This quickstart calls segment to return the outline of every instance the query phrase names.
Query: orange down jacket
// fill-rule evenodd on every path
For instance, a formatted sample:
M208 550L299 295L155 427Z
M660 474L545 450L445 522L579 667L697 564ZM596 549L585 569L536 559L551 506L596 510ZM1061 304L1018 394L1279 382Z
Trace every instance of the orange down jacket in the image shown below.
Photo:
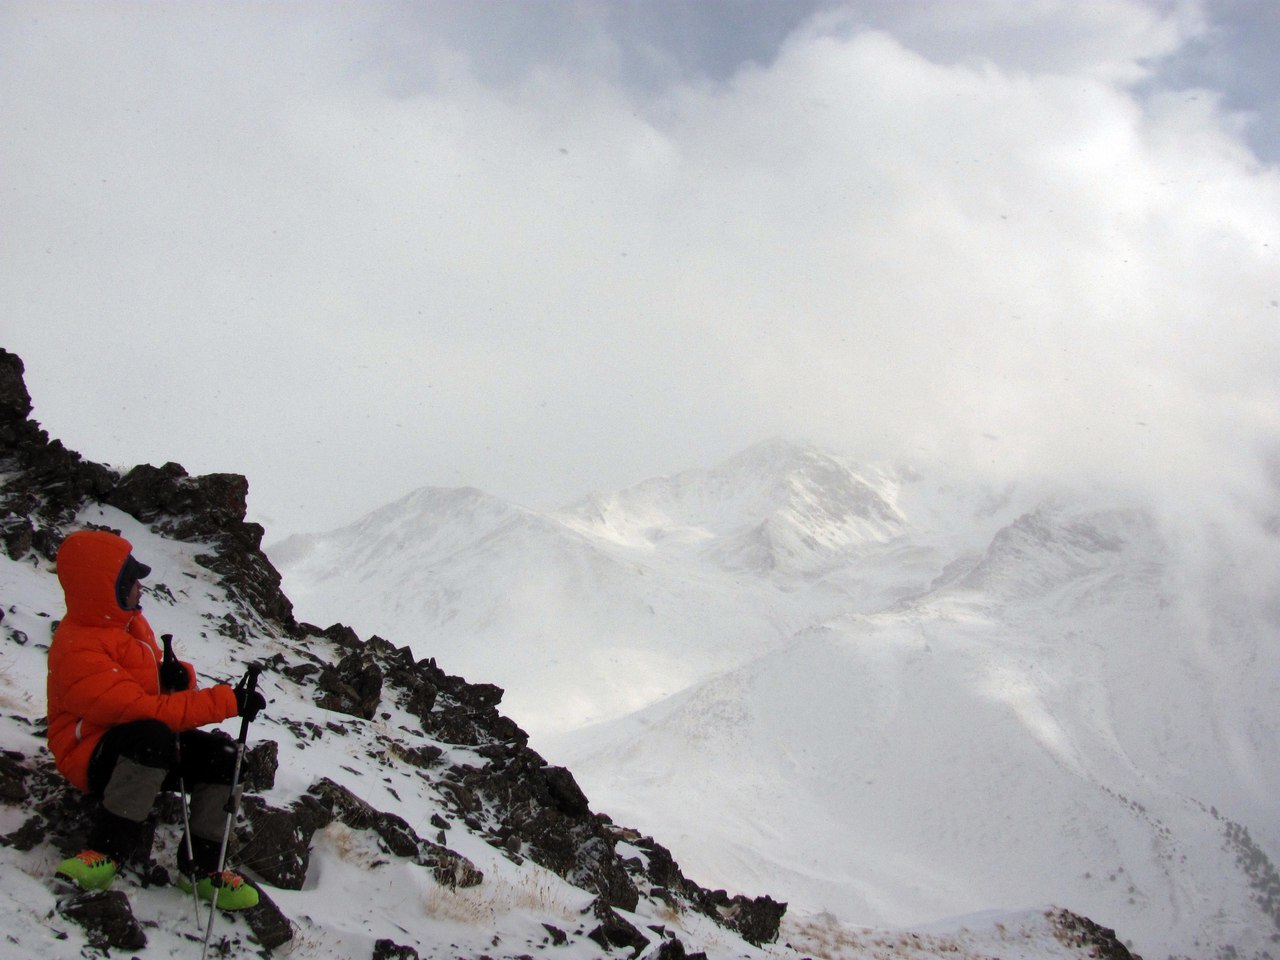
M122 609L116 595L116 582L132 547L127 540L105 531L78 531L67 537L57 555L57 571L66 599L67 612L54 634L48 656L48 742L60 772L79 789L88 791L88 764L94 748L108 728L136 720L159 719L176 732L227 719L238 714L233 688L223 684L204 689L194 689L194 670L186 665L193 684L187 691L161 694L158 668L162 655L149 624L139 611Z

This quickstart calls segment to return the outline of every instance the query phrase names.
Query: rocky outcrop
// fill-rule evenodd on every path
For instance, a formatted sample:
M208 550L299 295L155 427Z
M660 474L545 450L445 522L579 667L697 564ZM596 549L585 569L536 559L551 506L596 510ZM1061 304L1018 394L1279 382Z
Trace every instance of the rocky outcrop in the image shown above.
M222 473L192 478L179 464L139 465L123 475L103 465L89 462L49 436L31 416L32 403L23 379L24 367L20 358L0 347L0 538L9 557L18 560L33 552L52 562L69 526L87 502L111 505L173 539L209 544L211 549L196 560L218 575L248 617L279 632L296 630L291 604L282 592L280 576L261 549L263 527L246 521L248 482L243 476Z
M607 817L592 813L589 801L569 770L552 765L528 746L528 735L497 710L504 692L494 685L468 683L441 670L432 658L416 660L407 646L399 648L376 636L364 642L349 628L339 623L323 630L303 624L300 632L313 638L307 648L318 651L321 639L332 645L339 667L275 666L292 678L317 675L316 698L319 704L367 721L389 702L413 714L430 740L474 749L486 762L482 765L457 765L444 770L435 787L451 816L513 858L528 858L580 887L595 892L603 909L633 911L643 890L676 908L696 910L758 945L775 941L786 905L767 897L753 898L704 889L684 876L669 852L657 842L613 825ZM643 851L645 859L620 857L616 846L625 841ZM433 751L418 760L433 765L439 754ZM616 927L603 921L598 925L610 931Z
M325 709L369 720L373 718L381 699L384 673L372 657L353 650L335 666L324 666L317 681L316 703Z
M1064 909L1056 909L1047 914L1056 938L1065 945L1089 950L1089 956L1103 960L1143 960L1140 956L1130 952L1117 938L1114 930L1103 927L1093 921Z
M412 947L400 945L389 939L376 940L371 960L419 960L419 955L416 949Z
M13 447L18 443L21 426L27 423L33 406L24 381L25 367L18 356L0 348L0 443Z
M59 915L79 925L86 931L88 946L108 954L111 948L134 951L143 949L148 941L141 926L134 917L126 895L119 891L93 891L69 897L58 904Z
M214 550L196 556L197 562L221 576L223 585L229 588L247 611L253 611L261 621L293 629L292 605L281 591L281 577L260 548L265 530L258 524L246 522L248 482L244 476L223 473L192 477L178 464L168 463L163 466L139 465L124 474L103 499L161 533L176 540L208 543Z
M623 948L630 949L633 960L648 946L649 939L632 924L621 917L603 900L598 900L593 903L590 913L598 923L587 936L604 949Z
M61 527L71 521L84 503L91 498L102 499L109 494L117 478L107 467L85 461L79 454L66 449L60 441L50 439L37 422L28 419L33 407L23 379L24 367L19 357L0 348L0 478L0 538L9 557L18 560L33 552L51 560L63 538Z
M760 945L776 940L787 905L766 896L751 898L741 895L730 896L725 890L707 890L685 877L669 850L650 837L641 836L625 828L609 827L616 840L627 842L644 856L642 860L629 861L629 866L650 897L662 900L672 905L691 904L695 909L737 932L750 942Z
M325 778L316 783L287 809L272 808L258 797L246 797L244 803L246 822L239 829L241 859L267 882L282 889L300 890L306 880L314 834L337 821L354 830L368 830L376 836L379 849L389 857L400 857L431 869L439 884L452 888L476 886L483 881L483 874L465 857L422 838L401 817L377 810L345 788Z

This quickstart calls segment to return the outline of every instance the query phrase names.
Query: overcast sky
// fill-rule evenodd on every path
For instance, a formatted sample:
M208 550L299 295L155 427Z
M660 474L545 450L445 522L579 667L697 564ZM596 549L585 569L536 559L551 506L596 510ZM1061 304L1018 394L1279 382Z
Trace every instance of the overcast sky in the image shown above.
M193 472L234 471L250 477L252 516L268 525L268 536L333 527L422 485L471 485L537 509L720 459L773 435L808 440L863 457L942 458L1001 476L1066 473L1172 487L1248 486L1262 457L1280 454L1280 11L1274 0L966 0L334 3L0 3L0 343L23 357L39 421L89 458L119 465L176 460Z

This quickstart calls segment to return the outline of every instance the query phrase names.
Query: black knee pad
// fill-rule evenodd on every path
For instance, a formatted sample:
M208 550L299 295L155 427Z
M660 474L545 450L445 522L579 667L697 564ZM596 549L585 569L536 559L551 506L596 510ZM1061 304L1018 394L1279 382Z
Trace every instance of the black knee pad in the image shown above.
M230 784L235 771L236 753L236 741L228 739L219 738L219 742L210 753L209 760L209 777L208 782L218 784Z
M118 747L118 755L133 760L143 766L170 769L175 765L177 756L175 734L167 725L158 720L142 720L123 725L113 731Z
M189 785L194 783L217 784L230 784L234 772L237 742L221 732L197 730L182 734L183 770Z

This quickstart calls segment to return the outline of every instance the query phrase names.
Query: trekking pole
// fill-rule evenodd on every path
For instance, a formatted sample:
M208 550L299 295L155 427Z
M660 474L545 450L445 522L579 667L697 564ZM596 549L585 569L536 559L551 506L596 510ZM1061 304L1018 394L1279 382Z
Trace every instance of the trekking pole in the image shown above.
M196 888L197 877L191 832L189 806L182 769L182 752L181 735L175 732L175 753L178 769L178 787L181 800L182 821L184 830L184 840L189 872L188 878L192 886L193 903L197 930L200 924L199 894ZM177 659L172 647L173 638L171 634L163 634L161 638L164 646L163 664L177 663Z
M223 833L216 872L212 880L212 894L209 917L204 939L202 960L206 958L211 938L219 893L223 883L223 874L230 835L238 804L236 794L249 725L255 713L251 710L243 716L237 744L232 778L226 807L227 817ZM257 666L251 666L236 688L243 693L242 704L247 704L255 691L259 672Z

